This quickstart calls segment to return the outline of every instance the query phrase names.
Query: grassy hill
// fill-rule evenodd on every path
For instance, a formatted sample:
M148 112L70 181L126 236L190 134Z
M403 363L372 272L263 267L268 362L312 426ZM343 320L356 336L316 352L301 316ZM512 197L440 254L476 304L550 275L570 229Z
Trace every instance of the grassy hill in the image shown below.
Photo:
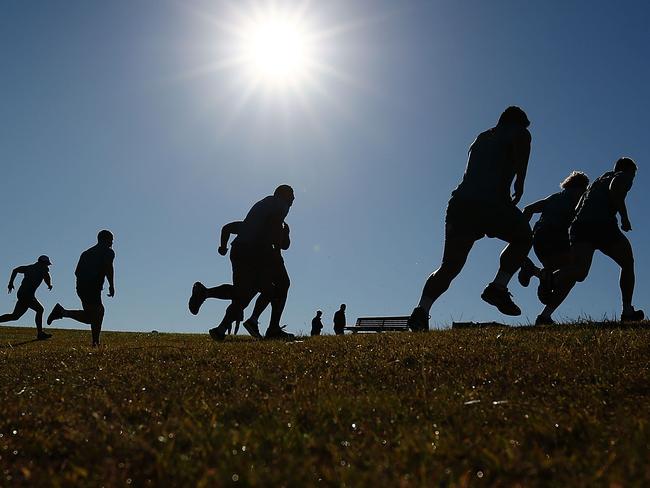
M55 337L47 342L30 342L34 330L0 327L0 484L141 486L308 485L386 486L515 484L534 485L647 485L650 481L648 457L650 438L650 329L582 326L553 328L495 328L439 331L426 334L387 334L310 338L295 343L261 342L239 339L215 345L206 335L104 333L104 349L89 349L90 332L54 330Z

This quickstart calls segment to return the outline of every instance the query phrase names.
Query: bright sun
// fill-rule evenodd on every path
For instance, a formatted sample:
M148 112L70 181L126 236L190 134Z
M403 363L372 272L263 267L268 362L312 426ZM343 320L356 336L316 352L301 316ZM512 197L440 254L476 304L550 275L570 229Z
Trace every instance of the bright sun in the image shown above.
M242 30L242 39L241 54L243 63L253 77L268 83L280 84L295 83L306 75L311 62L310 41L308 32L298 19L275 13L252 21Z

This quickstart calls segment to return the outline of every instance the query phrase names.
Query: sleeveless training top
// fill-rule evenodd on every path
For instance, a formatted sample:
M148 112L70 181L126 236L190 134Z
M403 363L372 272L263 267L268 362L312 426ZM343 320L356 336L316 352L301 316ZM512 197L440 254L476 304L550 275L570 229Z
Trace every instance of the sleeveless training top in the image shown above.
M591 184L583 196L576 213L575 222L586 223L617 223L616 215L617 211L611 198L609 188L612 181L615 177L622 177L626 183L626 192L631 188L634 175L624 172L619 172L609 171L602 175Z
M567 188L548 197L545 200L544 208L539 219L535 225L535 231L544 228L552 228L567 231L575 216L576 208L580 194L580 190L575 188Z
M507 127L494 127L480 134L470 147L468 160L465 172L462 180L458 187L453 191L452 196L468 200L492 202L499 201L509 202L511 200L510 191L516 172L513 155L513 143L519 128Z

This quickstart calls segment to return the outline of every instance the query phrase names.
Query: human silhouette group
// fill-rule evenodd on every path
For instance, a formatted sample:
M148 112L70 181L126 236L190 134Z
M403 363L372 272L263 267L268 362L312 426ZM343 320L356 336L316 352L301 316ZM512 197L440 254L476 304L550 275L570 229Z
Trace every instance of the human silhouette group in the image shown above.
M527 115L520 107L510 106L502 113L495 126L479 134L469 148L467 165L461 182L452 193L446 210L444 248L441 265L427 279L419 301L408 319L408 326L413 332L429 331L429 311L461 271L475 242L487 236L507 242L500 256L495 278L483 290L481 298L505 315L520 316L522 311L513 300L508 285L516 273L521 286L528 287L533 277L539 280L537 295L543 307L535 321L535 325L553 325L552 315L563 302L577 282L584 281L588 275L594 253L598 250L610 258L620 267L621 321L641 321L645 314L633 306L635 279L633 250L624 232L632 231L625 200L633 184L638 167L630 157L620 157L614 167L589 184L588 175L574 170L561 182L559 191L520 210L517 205L523 197L532 139ZM270 195L255 203L243 219L223 225L217 252L223 256L229 254L232 270L232 281L209 288L197 280L192 287L188 309L195 316L208 297L228 301L223 318L208 334L214 341L221 341L241 324L253 338L290 340L295 338L280 325L290 286L290 279L282 256L291 245L290 232L286 219L295 197L292 187L283 183ZM98 347L104 315L102 292L105 280L109 286L108 297L115 296L113 234L103 229L97 236L97 244L82 253L75 271L77 293L83 308L71 311L57 303L47 318L47 324L66 318L90 325L93 345ZM17 274L24 276L18 292L14 312L0 316L0 323L18 320L31 308L36 314L37 339L42 340L52 337L42 327L43 308L34 294L43 281L52 290L49 268L52 264L48 256L43 255L33 264L16 267L11 274L8 290L13 291ZM344 334L346 305L343 303L334 316L334 333ZM269 325L263 336L259 328L259 318L270 304L271 310ZM312 321L311 335L320 335L323 328L320 309ZM252 313L244 320L245 310L257 295ZM531 247L541 264L540 268L528 257ZM535 214L541 215L531 230L530 222Z

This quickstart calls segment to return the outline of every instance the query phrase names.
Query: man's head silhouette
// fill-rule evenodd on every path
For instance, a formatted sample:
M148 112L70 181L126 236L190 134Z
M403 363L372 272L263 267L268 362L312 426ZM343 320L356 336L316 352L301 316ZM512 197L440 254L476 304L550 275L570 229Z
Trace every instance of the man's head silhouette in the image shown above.
M636 173L637 169L637 165L631 158L627 157L622 157L617 160L614 168L616 172L627 172Z
M274 196L278 197L282 199L287 202L289 206L291 206L295 198L294 192L291 186L285 184L278 186L274 192Z
M41 264L41 265L48 266L52 265L52 264L49 257L46 255L42 255L38 258L37 262Z
M510 125L517 125L526 128L531 124L526 114L520 107L516 106L510 106L502 113L498 121L497 126Z
M102 230L97 234L97 239L98 243L107 247L111 247L113 243L114 236L113 235L110 231L106 230Z
M573 171L559 186L563 189L569 189L573 188L585 191L589 184L589 180L588 176L584 173L579 171Z

